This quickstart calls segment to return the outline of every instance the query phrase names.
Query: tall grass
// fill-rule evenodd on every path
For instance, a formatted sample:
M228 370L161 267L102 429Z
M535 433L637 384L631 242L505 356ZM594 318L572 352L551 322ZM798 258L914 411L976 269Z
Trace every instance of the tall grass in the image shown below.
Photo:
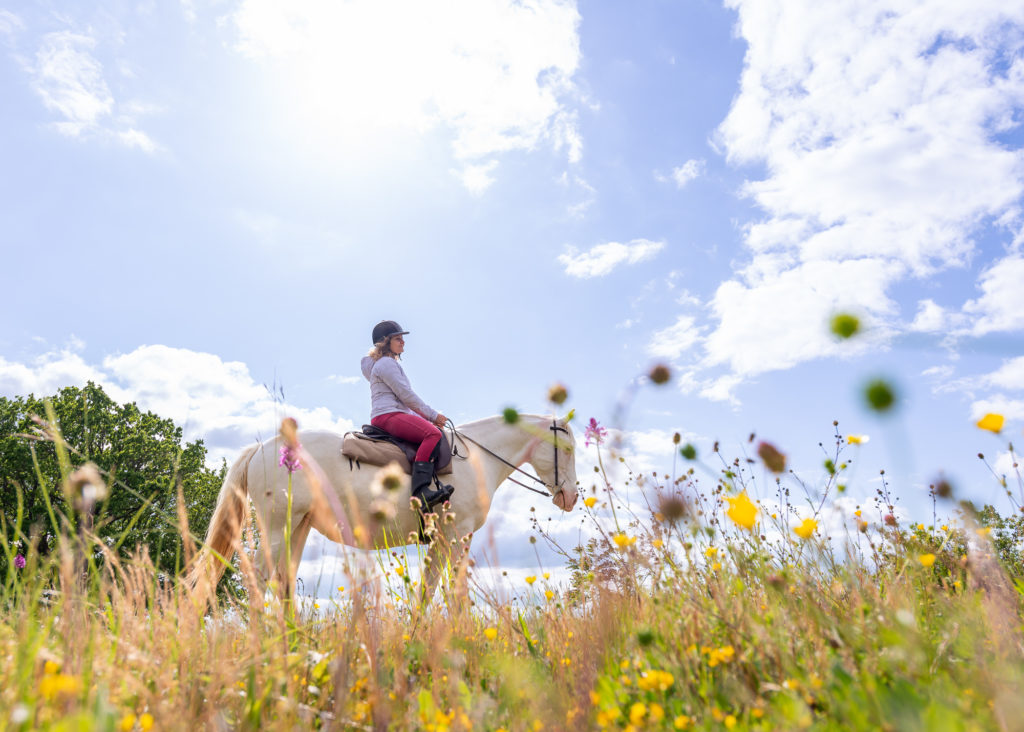
M595 540L578 550L567 548L572 584L554 587L546 577L531 578L526 605L503 602L476 581L475 567L456 567L435 604L422 606L407 567L393 554L385 566L395 590L354 569L342 603L291 606L260 594L251 556L243 556L239 568L249 599L223 599L211 609L178 580L157 574L143 547L126 560L90 536L85 515L58 524L58 550L44 559L28 549L24 568L16 567L11 545L32 546L27 526L3 538L10 568L0 593L0 725L9 729L356 729L491 730L588 729L848 729L931 730L1020 729L1024 716L1020 578L1003 567L991 535L964 516L959 525L927 526L895 518L890 493L879 494L876 520L850 515L847 532L823 530L843 473L840 454L824 486L808 487L780 474L750 523L727 499L753 494L753 468L746 459L703 462L685 448L681 476L606 475L583 506ZM623 500L623 490L639 483L651 506L642 512ZM808 491L809 509L791 506L789 491ZM777 457L765 449L760 459L770 466Z

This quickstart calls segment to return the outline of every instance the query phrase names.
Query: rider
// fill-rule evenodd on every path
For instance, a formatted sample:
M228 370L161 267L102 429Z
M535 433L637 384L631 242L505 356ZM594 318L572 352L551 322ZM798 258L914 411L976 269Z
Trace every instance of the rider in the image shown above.
M426 404L413 390L399 361L404 349L404 335L408 333L396 321L384 320L377 324L372 331L373 347L361 362L362 372L371 385L371 424L398 438L418 445L412 468L412 495L418 499L426 511L449 499L454 491L451 486L440 484L438 489L431 488L436 462L435 450L442 437L440 429L447 423L447 418Z

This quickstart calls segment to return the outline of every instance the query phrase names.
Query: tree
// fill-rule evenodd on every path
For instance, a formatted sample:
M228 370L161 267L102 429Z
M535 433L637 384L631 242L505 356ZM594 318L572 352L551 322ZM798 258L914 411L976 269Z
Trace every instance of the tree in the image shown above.
M205 467L206 449L201 439L182 445L182 430L171 421L141 410L134 403L118 405L101 388L91 382L83 388L69 387L48 398L22 397L0 399L0 534L13 543L20 529L23 537L35 537L36 551L45 556L55 548L56 532L74 524L73 510L65 498L57 451L52 441L32 438L40 433L40 418L45 419L47 400L52 407L60 433L67 444L72 469L91 460L105 475L110 488L108 496L97 504L93 529L103 542L124 556L140 545L146 546L159 572L174 573L184 565L183 545L178 524L178 494L180 485L191 535L204 537L227 466L217 471ZM44 486L56 517L61 527L54 526L45 502ZM15 527L20 493L23 517L20 527ZM6 574L6 555L0 551L0 577Z

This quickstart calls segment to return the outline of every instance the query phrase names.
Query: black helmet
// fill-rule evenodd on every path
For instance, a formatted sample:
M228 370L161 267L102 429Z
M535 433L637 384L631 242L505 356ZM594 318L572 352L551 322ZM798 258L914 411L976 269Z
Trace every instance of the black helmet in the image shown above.
M392 336L408 334L410 331L404 331L396 321L390 320L384 320L379 323L373 328L372 335L372 343L376 344Z

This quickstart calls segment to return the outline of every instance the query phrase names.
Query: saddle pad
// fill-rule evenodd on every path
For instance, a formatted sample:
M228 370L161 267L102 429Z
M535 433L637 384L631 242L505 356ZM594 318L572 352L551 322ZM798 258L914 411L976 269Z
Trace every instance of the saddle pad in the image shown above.
M384 466L392 462L397 462L407 474L411 474L411 465L410 461L402 449L389 441L372 439L360 432L349 432L344 435L342 449L343 456L369 465ZM453 464L449 463L437 471L439 475L451 474Z

